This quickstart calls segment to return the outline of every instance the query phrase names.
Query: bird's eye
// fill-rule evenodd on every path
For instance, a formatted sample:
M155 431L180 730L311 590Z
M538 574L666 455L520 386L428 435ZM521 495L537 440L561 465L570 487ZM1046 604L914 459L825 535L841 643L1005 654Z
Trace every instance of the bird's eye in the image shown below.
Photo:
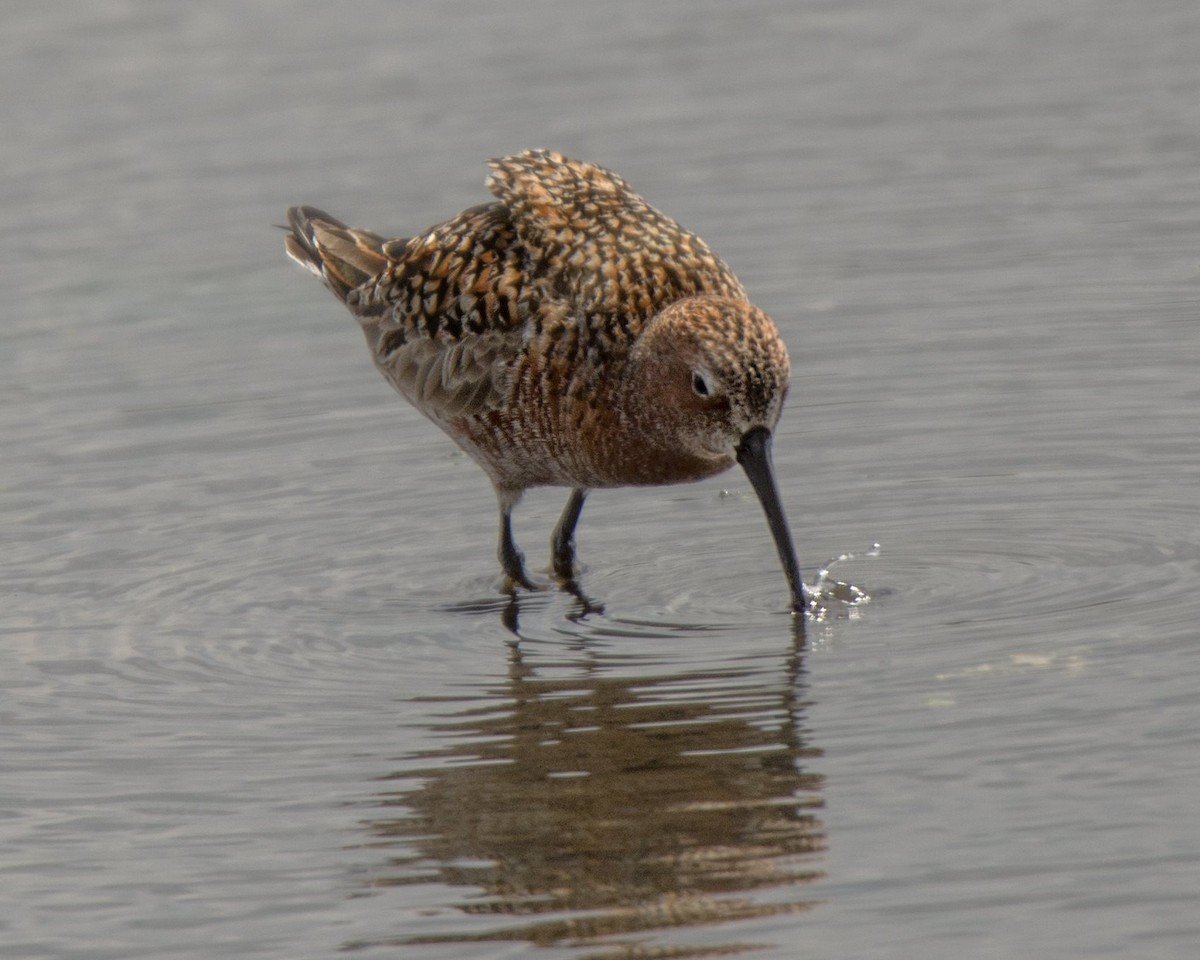
M711 393L711 388L707 378L701 371L693 371L692 376L692 388L696 395L703 398L709 397Z

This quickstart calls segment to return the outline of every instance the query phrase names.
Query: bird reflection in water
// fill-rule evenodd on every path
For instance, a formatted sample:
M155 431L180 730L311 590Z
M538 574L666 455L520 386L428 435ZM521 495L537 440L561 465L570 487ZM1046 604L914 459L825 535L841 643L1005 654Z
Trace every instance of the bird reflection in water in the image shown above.
M373 848L395 852L373 872L372 887L443 884L474 888L446 910L408 922L397 935L345 946L442 944L514 941L581 950L588 960L612 960L653 955L673 958L728 955L765 944L724 941L713 925L806 910L815 902L794 892L821 877L823 777L807 768L821 753L811 745L804 724L803 637L797 630L792 646L769 658L726 660L716 668L656 673L652 655L610 655L588 643L535 659L514 646L507 683L482 691L429 728L447 744L384 778L421 782L418 787L371 797L375 815L363 822ZM697 943L660 942L671 931L704 926Z

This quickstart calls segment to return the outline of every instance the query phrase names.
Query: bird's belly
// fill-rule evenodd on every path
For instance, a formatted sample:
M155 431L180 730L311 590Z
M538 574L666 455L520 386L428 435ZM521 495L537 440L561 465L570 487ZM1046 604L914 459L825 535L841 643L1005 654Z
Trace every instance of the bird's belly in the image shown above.
M692 482L719 474L734 464L733 457L700 457L666 451L658 444L614 436L596 437L584 431L563 430L543 431L501 417L485 415L439 424L471 456L499 486L518 489L536 486L563 486L592 489L631 486L665 485Z

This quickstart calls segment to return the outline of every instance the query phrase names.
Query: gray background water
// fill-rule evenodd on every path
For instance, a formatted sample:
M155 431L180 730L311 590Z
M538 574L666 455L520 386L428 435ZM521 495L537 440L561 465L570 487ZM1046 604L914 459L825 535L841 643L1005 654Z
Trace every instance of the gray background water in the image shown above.
M262 957L685 957L752 949L761 957L1189 957L1200 948L1200 449L1200 8L1192 0L606 3L63 2L6 5L0 43L0 723L0 953L9 958ZM550 146L609 166L716 248L781 327L793 356L794 384L775 454L808 582L823 562L873 598L792 636L781 575L760 512L740 474L688 487L596 494L579 529L585 588L606 610L588 615L556 592L522 600L520 649L509 647L493 557L495 504L483 475L375 375L353 323L314 281L284 261L276 224L289 203L312 202L364 227L411 232L485 198L483 160L529 146ZM537 568L562 495L533 495L518 517L519 538Z

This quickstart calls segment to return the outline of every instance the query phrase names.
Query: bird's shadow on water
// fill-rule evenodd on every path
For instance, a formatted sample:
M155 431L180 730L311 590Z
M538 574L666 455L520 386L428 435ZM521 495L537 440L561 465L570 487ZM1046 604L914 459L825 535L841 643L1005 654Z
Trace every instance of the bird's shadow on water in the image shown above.
M363 892L397 895L420 886L425 910L406 909L395 932L342 944L348 950L384 945L424 946L514 941L578 951L589 960L661 955L681 958L736 954L766 945L745 931L778 926L725 928L727 924L801 913L817 905L811 886L821 878L825 836L822 820L824 776L813 768L822 755L806 723L809 699L803 619L766 615L753 625L704 625L614 617L579 590L563 594L513 593L456 607L464 615L498 615L511 638L501 669L490 678L451 685L449 694L421 699L429 748L398 756L364 796L363 845L379 854ZM427 907L431 889L440 902L437 910Z

